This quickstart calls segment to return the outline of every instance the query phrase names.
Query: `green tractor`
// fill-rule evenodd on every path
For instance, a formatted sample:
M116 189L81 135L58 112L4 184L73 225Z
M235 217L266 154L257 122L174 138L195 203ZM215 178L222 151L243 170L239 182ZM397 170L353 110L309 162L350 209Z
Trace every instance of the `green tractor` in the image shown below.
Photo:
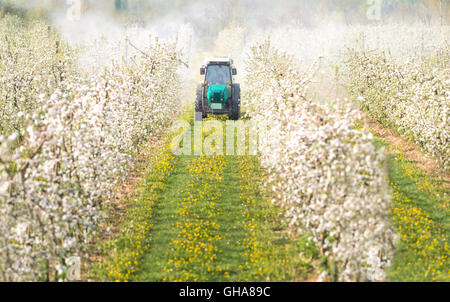
M205 76L202 83L198 85L196 94L195 111L195 120L200 121L208 116L208 114L228 114L229 120L238 120L240 117L240 85L234 82L234 77L237 73L236 69L233 65L233 59L222 57L208 58L200 70L200 74Z

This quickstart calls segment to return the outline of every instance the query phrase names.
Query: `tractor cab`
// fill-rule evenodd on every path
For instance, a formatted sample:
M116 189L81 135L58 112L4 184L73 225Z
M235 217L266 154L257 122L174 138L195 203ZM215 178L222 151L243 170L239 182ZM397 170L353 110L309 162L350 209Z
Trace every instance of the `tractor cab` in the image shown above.
M233 81L233 76L237 75L237 70L233 66L233 60L229 58L216 57L214 58L209 58L205 60L205 63L200 70L200 74L205 76L205 81L209 83L220 84L231 84Z
M240 85L235 83L233 77L237 74L237 70L233 65L233 59L222 57L207 58L204 64L200 69L200 74L204 76L202 83L198 85L197 92L197 97L195 106L196 116L196 120L206 117L208 113L213 114L228 114L230 119L237 120L240 114Z

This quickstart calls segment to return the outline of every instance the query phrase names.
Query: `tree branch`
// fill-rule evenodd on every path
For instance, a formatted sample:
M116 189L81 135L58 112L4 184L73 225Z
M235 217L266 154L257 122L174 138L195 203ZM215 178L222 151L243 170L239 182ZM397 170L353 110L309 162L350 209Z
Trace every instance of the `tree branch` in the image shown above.
M35 151L32 154L29 158L29 160L32 160L41 150L46 140L44 139L42 139ZM23 174L29 166L29 161L26 163L25 163L23 167L19 169L19 172Z

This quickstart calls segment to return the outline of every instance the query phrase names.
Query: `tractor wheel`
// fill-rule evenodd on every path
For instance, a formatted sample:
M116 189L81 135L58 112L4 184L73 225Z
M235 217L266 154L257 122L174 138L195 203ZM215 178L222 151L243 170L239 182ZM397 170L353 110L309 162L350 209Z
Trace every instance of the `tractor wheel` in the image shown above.
M240 117L240 85L238 84L233 84L232 89L232 93L231 106L229 114L229 119L232 120L238 120Z
M202 102L203 96L202 94L203 86L202 84L198 84L196 92L195 111L195 121L201 121L202 119L207 117L207 115L203 110L203 106Z

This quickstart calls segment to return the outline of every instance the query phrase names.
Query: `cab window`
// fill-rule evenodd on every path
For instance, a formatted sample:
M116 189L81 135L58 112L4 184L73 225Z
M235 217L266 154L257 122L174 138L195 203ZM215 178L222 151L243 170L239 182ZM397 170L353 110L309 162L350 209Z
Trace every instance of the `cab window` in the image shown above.
M214 84L225 84L231 81L231 77L230 70L229 66L223 65L209 65L207 69L206 74L205 80L209 83Z

